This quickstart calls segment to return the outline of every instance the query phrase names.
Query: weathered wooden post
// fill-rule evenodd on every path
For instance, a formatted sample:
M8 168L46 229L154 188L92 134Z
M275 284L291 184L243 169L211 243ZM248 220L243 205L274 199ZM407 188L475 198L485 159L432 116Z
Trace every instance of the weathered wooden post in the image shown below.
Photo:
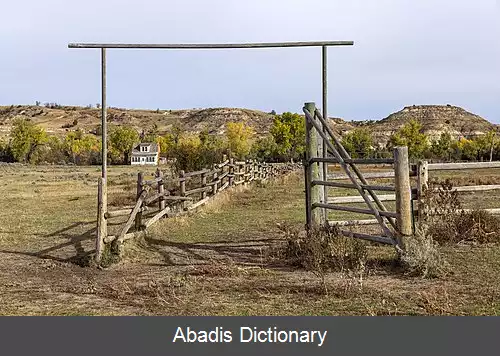
M97 227L96 252L95 259L97 263L100 263L102 255L104 248L104 240L107 236L107 226L105 214L106 213L105 208L107 206L106 202L107 196L106 191L105 193L106 185L105 178L99 176L98 185L98 202Z
M217 169L217 165L214 164L212 167L214 173L213 174L213 195L215 196L217 194L218 188L218 181L217 183L218 176Z
M425 208L426 209L425 205L423 201L425 195L428 188L428 182L429 178L428 171L428 161L419 161L417 165L417 188L418 210L418 218L420 223L423 220L426 214Z
M241 162L238 162L238 170L237 168L238 174L238 183L241 183L243 181L244 177L243 175L242 177L242 167Z
M139 199L141 195L143 190L144 175L143 171L138 173L137 186L137 199ZM136 214L135 221L135 228L137 232L141 229L142 221L142 209Z
M310 162L311 159L318 157L318 134L313 126L306 117L306 163L308 166L307 177L308 175L308 185L310 201L305 210L309 209L310 220L307 224L309 228L315 226L321 225L322 221L322 213L321 208L312 208L313 205L321 202L321 195L322 189L320 185L313 185L312 182L316 180L320 180L320 168L319 164ZM305 108L311 115L313 119L316 109L316 103L305 103Z
M229 186L233 186L234 184L234 159L232 158L230 158L229 163L229 175L228 173L229 179Z
M107 221L105 215L107 211L107 118L106 120L107 112L106 81L106 49L101 47L101 162L102 166L101 171L101 176L98 183L98 213L96 245L96 254L95 259L97 263L100 263L104 246L104 240L107 236Z
M202 188L206 188L207 186L207 178L206 173L202 173L201 176L201 184ZM206 198L207 194L206 190L203 190L201 194L201 199L202 199Z
M401 248L404 248L404 242L405 238L411 236L413 232L412 229L411 188L410 181L410 175L408 153L408 148L404 146L402 147L396 147L394 150L395 187L396 191L396 203L397 223L397 235L398 243Z
M160 211L164 210L166 205L164 195L165 190L164 192L163 172L159 169L161 168L157 168L156 174L156 178L158 178L158 183L157 181L158 187L158 194L160 194L159 201L159 209Z
M179 173L180 183L179 181L180 189L180 196L185 197L186 195L186 187L185 172L186 171L182 170ZM184 200L180 202L181 210L184 210L185 206L185 202Z
M321 217L322 213L320 208L312 208L312 205L321 201L321 193L322 189L320 185L313 185L312 182L316 180L320 180L320 168L318 164L310 162L311 159L317 157L318 151L318 139L317 134L313 126L306 117L305 121L306 131L306 190L308 190L306 196L310 202L306 202L306 224L307 228L320 225L322 221ZM314 118L316 108L315 103L305 103L305 108L311 115Z

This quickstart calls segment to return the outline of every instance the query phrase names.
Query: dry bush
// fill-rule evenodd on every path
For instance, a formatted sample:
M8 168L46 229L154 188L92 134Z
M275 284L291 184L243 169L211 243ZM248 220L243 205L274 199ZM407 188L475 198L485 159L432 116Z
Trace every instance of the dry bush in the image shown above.
M425 209L426 215L424 219L420 224L428 227L427 232L435 241L441 244L452 243L469 243L473 244L496 243L500 242L500 218L483 210L464 211L458 197L457 191L453 189L452 182L448 179L442 183L432 182L431 187L433 188L425 191L424 197L421 202L421 208ZM434 190L437 185L438 189Z
M327 229L313 229L308 232L302 231L285 226L281 229L285 232L286 244L279 249L278 256L283 260L292 265L303 268L313 272L322 273L330 271L346 271L363 269L366 264L367 258L367 251L366 244L362 241L341 235L337 227L331 227Z
M114 194L110 195L108 203L110 206L119 207L134 205L136 203L137 199L136 195L132 193L121 193L119 194Z
M446 268L447 264L441 255L438 248L438 244L433 240L432 235L428 233L428 226L420 226L416 231L413 237L405 240L405 250L401 257L401 261L407 272L409 274L413 276L420 276L426 278L432 278L439 277L445 274L447 270Z
M326 281L326 272L339 271L342 277L344 294L352 291L354 286L361 288L363 287L363 277L367 260L367 250L366 245L363 241L348 237L343 236L337 227L331 227L324 229L316 228L307 232L287 226L280 227L285 234L286 240L286 244L279 247L272 252L275 258L297 267L303 268L311 272L320 279L322 291L325 295L329 294Z

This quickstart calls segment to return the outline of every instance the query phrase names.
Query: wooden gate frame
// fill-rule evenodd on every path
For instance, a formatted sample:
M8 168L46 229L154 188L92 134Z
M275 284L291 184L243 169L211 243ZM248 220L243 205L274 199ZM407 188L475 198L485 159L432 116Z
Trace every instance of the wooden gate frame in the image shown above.
M304 104L303 111L305 115L306 139L306 148L304 164L305 170L306 204L306 226L308 230L316 226L324 226L328 225L327 216L328 210L338 210L373 215L382 229L382 236L377 236L340 230L343 235L396 246L399 250L404 248L404 239L412 235L412 196L410 182L410 172L407 147L395 147L393 160L378 159L362 160L352 159L313 102ZM355 163L394 163L395 177L395 186L386 186L370 185ZM368 209L349 207L344 207L329 203L326 189L320 187L335 187L356 189L363 200L367 205ZM327 167L329 163L339 164L351 182L351 184L328 181L327 172ZM396 212L389 212L378 197L375 191L395 191Z

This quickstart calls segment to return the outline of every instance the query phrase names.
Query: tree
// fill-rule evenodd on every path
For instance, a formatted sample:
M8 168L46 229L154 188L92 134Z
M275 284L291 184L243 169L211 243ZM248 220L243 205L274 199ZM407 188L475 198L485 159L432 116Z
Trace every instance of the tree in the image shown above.
M419 158L423 156L424 152L428 149L429 145L427 137L422 131L422 126L417 120L411 119L402 127L394 134L390 138L389 143L390 147L403 146L408 146L409 158Z
M89 164L96 163L99 152L101 148L101 143L95 136L91 135L86 135L80 130L76 130L67 134L62 145L66 153L70 158L72 163L79 164Z
M235 123L230 121L226 126L226 135L228 142L228 146L231 153L235 156L239 158L245 158L249 154L252 142L252 139L255 133L252 127L247 125L242 122Z
M47 141L47 135L44 129L37 126L28 119L18 118L14 119L10 134L11 140L11 145L10 145L12 154L15 160L21 162L30 162L33 155L37 149Z
M430 150L433 156L440 159L447 159L449 160L453 151L453 140L452 135L448 132L443 132L438 140L432 142Z
M367 158L373 151L373 139L371 134L369 130L365 128L357 128L347 133L342 139L342 144L352 158Z
M493 160L493 152L498 140L496 135L496 131L492 129L492 130L488 131L485 135L479 136L476 140L479 152L478 153L481 158L487 156L490 162Z
M135 129L129 126L116 126L111 129L110 138L110 144L111 148L122 160L123 164L128 164L131 151L134 145L139 142L139 135Z
M274 161L276 158L278 148L276 143L272 135L268 135L258 139L253 143L251 150L250 157L257 159L261 161Z
M292 159L299 160L301 159L305 150L305 126L303 117L295 113L286 112L275 116L273 122L270 132L274 139L277 145L277 151L281 158L288 160Z

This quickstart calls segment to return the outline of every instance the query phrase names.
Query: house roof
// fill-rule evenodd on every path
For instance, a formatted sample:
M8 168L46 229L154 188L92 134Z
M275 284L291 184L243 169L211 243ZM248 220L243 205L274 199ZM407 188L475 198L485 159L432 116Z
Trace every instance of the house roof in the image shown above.
M137 145L132 149L132 154L155 154L159 152L159 147L158 143L141 143ZM150 148L149 152L141 152L140 149L141 147L145 147L143 146L149 146Z

